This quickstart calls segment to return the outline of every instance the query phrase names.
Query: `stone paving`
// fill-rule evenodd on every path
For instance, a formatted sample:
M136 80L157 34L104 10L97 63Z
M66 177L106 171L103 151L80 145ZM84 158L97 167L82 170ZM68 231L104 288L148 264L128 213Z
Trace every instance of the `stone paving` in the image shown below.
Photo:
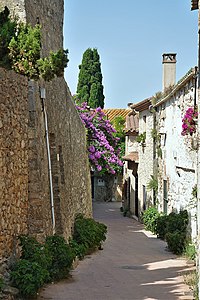
M184 284L182 275L190 269L192 265L188 265L185 259L178 257L167 250L165 242L157 238L150 233L145 231L142 224L133 219L123 217L122 213L120 213L120 203L116 202L104 203L96 203L94 205L94 218L99 221L105 223L108 227L107 239L104 245L104 250L95 253L87 257L82 261L78 265L71 273L71 278L58 283L49 285L42 289L38 299L41 300L47 299L62 300L173 300L177 299L188 300L193 298L187 285Z

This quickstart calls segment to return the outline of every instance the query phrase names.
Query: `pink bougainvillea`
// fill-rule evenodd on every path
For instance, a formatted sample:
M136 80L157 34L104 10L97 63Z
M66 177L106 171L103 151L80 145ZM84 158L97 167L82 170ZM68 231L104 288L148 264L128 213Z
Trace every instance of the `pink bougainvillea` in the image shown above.
M91 165L94 169L102 173L109 173L114 174L119 171L123 164L119 158L120 150L121 150L118 146L119 139L112 134L116 132L112 126L109 120L107 120L104 113L101 108L91 109L88 107L87 103L83 103L79 106L76 106L82 121L87 131L88 154Z
M181 134L184 135L191 135L196 132L196 120L198 116L198 114L197 110L192 107L191 107L189 108L188 108L182 120L182 130Z

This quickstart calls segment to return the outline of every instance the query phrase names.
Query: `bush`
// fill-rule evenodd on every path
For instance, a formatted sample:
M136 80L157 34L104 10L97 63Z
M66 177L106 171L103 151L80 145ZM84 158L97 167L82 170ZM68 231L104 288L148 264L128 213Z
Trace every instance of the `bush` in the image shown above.
M76 256L77 256L81 261L87 253L87 249L88 250L86 246L82 244L79 244L75 241L77 240L71 239L70 239L69 243L70 247L74 250Z
M176 232L174 231L186 232L188 224L189 219L188 218L188 214L187 210L183 210L178 213L175 213L173 212L168 215L167 222L167 232Z
M195 260L196 256L196 248L194 244L189 243L187 244L186 245L185 250L185 254L187 258L191 260Z
M83 246L85 248L86 252L86 254L89 249L94 249L98 247L100 247L102 241L105 241L106 237L107 227L103 224L95 221L94 219L90 218L85 218L81 215L78 215L75 220L73 238L78 244Z
M29 261L24 259L22 259L16 263L12 272L11 273L11 278L13 282L13 285L17 287L22 295L31 296L36 294L38 290L45 282L49 277L49 275L48 271L41 267L38 263Z
M40 243L33 237L26 235L22 235L19 237L21 248L22 246L21 259L27 260L31 262L36 262L43 268L48 270L50 267L52 263L52 258L49 252L48 251L46 246Z
M76 255L81 259L82 259L89 249L92 249L101 245L101 241L105 241L107 229L105 225L94 221L93 219L87 219L80 215L76 218L75 222L73 239L71 239L69 245L63 237L55 235L47 237L44 244L39 243L35 238L29 236L23 235L19 237L21 248L22 246L21 258L13 267L11 274L13 285L19 289L21 294L28 297L36 294L39 288L46 282L52 280L56 280L64 278L68 275ZM2 284L0 279L0 290Z
M144 210L142 219L146 230L152 231L154 233L158 232L157 231L157 220L160 215L158 211L155 207L152 207L148 208L145 212Z
M60 279L66 277L71 269L72 263L75 257L75 253L72 249L66 242L63 237L57 236L51 236L46 238L45 244L41 244L37 242L35 238L28 236L23 235L19 237L20 241L20 244L22 248L21 259L15 264L11 273L11 277L13 281L13 285L19 289L21 294L27 296L36 294L37 291L44 283L54 279Z
M178 213L173 212L168 215L159 216L157 220L157 226L156 230L157 236L166 240L169 248L172 252L176 254L180 254L184 251L186 244L187 229L188 223L188 214L187 210L183 210Z
M15 17L12 21L11 18L9 16L10 13L8 8L6 6L4 10L0 12L0 66L2 67L11 68L11 61L9 57L9 51L8 47L12 37L16 35L17 25L17 20Z
M157 218L156 223L157 223L156 228L156 232L155 232L159 238L164 239L167 232L167 224L168 216L166 215L161 215Z
M18 17L11 18L9 9L6 7L0 14L0 66L10 69L12 68L16 72L26 76L29 78L37 80L41 77L45 80L48 81L52 80L55 76L59 77L64 75L64 68L67 67L68 59L68 50L59 49L57 52L50 51L49 56L42 58L40 57L41 51L41 26L36 24L33 28L31 25L18 22Z
M50 277L53 279L59 279L64 278L68 275L72 265L73 261L75 258L75 253L71 247L67 244L64 238L60 236L54 235L55 236L50 236L46 238L45 248L46 247L48 252L51 257L52 261L51 265L49 268Z
M185 232L182 232L176 231L172 233L170 232L166 233L166 236L165 236L168 246L169 250L170 250L175 254L182 254L185 248L186 242L186 236Z

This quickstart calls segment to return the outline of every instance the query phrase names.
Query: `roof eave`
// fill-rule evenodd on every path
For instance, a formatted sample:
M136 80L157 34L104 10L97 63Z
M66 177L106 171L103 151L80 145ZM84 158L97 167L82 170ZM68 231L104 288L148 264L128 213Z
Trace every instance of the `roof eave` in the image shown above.
M195 68L192 68L191 72L182 80L176 84L171 92L166 96L159 101L159 102L154 105L154 107L158 107L159 106L165 102L175 94L181 87L185 85L185 83L195 75Z

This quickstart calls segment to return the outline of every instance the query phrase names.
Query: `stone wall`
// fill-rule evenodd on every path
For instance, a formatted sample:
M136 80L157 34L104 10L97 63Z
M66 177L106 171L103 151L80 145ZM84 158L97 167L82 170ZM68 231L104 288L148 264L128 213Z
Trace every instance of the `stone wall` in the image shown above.
M158 205L160 212L165 210L168 214L172 211L178 212L182 209L187 209L190 216L190 224L192 237L196 238L196 214L195 199L192 199L192 191L196 182L196 165L197 157L196 148L194 147L195 141L195 135L192 136L188 135L185 136L181 135L182 127L182 119L187 109L194 106L194 71L186 76L184 80L180 85L175 86L173 97L169 95L163 103L157 107L158 132L161 134L161 141L162 157L158 158ZM164 181L166 186L167 203L164 202L163 193Z
M41 87L45 89L44 107L47 112L48 129L50 148L54 206L56 233L63 234L67 239L71 234L75 215L82 213L87 216L91 216L92 211L90 174L88 158L86 148L86 142L85 129L82 124L73 102L67 85L63 78L58 78L49 83L40 83L29 82L29 205L29 232L42 239L45 236L53 233L52 222L52 213L50 200L49 179L49 172L47 154L47 150L44 114L42 100L40 96L40 91Z
M94 196L94 201L105 202L117 201L121 201L122 200L122 196L121 192L122 188L122 175L120 174L112 175L114 174L105 174L101 175L97 172L94 172L93 177L94 193L93 198Z
M143 110L145 111L140 112L139 119L139 133L147 132L146 133L146 135L145 146L139 145L139 155L138 176L138 186L140 210L141 212L153 204L153 192L148 190L147 186L151 178L151 175L153 175L153 139L151 133L153 126L153 117L152 113L148 110ZM146 118L146 123L144 126L144 121L143 119L144 115Z
M28 91L28 83L25 77L16 74L12 71L6 71L1 68L0 71L0 257L15 255L17 250L16 246L17 242L16 237L20 234L27 234L28 201L28 107L27 103Z
M2 143L1 158L0 162L5 176L1 176L2 192L0 198L1 204L0 221L5 228L0 239L0 248L1 253L11 254L14 248L13 243L17 234L24 233L30 233L42 241L48 235L53 234L52 219L52 212L50 198L49 169L48 161L44 113L44 106L47 113L51 160L55 222L56 233L62 234L67 239L70 235L72 230L75 216L80 212L87 216L92 216L91 186L89 165L86 147L86 140L85 129L76 110L68 87L63 77L54 79L50 84L43 81L36 82L32 81L27 82L26 78L2 70L1 74L0 93L2 100L0 113L3 119L0 124ZM50 50L56 51L63 46L63 0L22 1L2 0L1 6L6 5L20 17L33 25L40 23L42 27L42 55L47 55ZM43 103L40 92L42 87L46 90L46 96Z

